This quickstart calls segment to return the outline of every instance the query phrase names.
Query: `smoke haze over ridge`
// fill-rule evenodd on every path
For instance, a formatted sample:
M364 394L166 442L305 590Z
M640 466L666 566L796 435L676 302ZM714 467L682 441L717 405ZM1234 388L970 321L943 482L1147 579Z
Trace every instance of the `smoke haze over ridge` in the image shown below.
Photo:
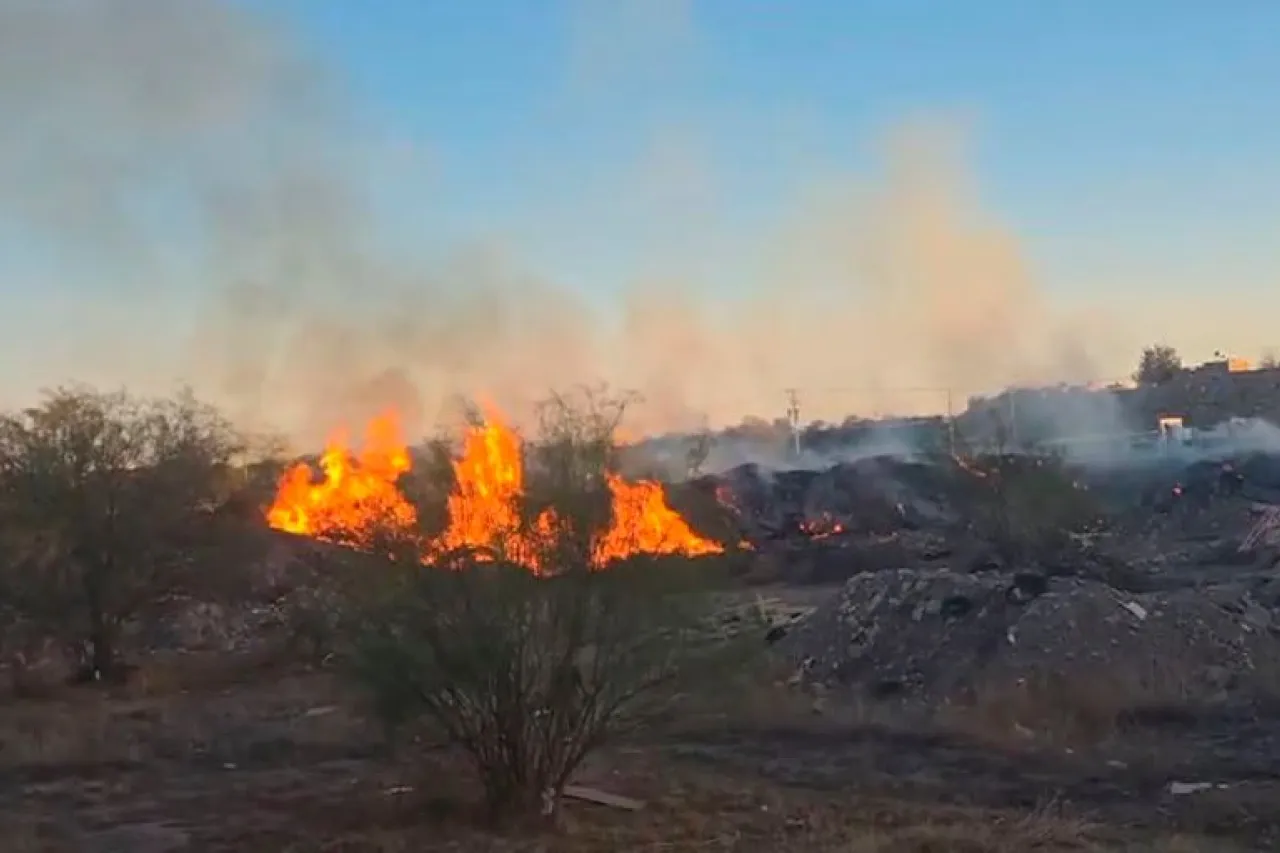
M430 251L406 251L390 234L404 230L379 203L378 185L396 181L404 152L345 88L342 72L275 20L219 0L10 0L0 10L0 245L18 258L0 269L24 291L6 320L7 362L18 364L23 332L47 328L48 354L22 376L4 376L0 386L16 397L67 378L160 391L184 380L247 424L275 426L306 443L394 403L416 433L429 428L454 395L483 394L515 413L553 386L600 381L641 392L635 431L697 428L782 413L782 388L849 389L807 401L807 416L939 411L948 387L957 398L1016 382L1079 380L1126 373L1140 345L1198 323L1223 323L1234 314L1193 298L1119 312L1049 297L1010 227L983 209L963 123L908 119L884 132L875 169L863 174L837 170L789 193L790 202L763 236L728 237L719 229L715 153L699 147L698 135L662 127L641 144L630 197L615 200L636 219L636 239L671 245L670 255L635 273L615 300L555 280L528 262L497 226L487 240L436 240ZM699 50L689 3L618 3L648 13L603 15L582 3L571 64L575 80L640 71ZM708 252L723 254L744 277L733 295L704 276ZM609 50L621 30L632 39L627 50ZM609 96L588 86L584 99Z

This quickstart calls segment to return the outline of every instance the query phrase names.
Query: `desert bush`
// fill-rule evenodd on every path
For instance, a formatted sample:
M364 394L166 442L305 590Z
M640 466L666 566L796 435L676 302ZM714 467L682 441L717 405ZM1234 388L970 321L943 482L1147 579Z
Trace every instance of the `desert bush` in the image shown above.
M312 543L312 550L299 556L291 568L289 580L277 592L273 605L283 629L283 652L292 659L312 665L340 664L348 653L361 618L376 601L399 581L402 572L416 572L416 563L393 551L368 552L331 543ZM389 536L386 540L399 546L401 539Z
M1007 566L1021 562L1050 560L1072 546L1073 538L1089 531L1099 518L1099 509L1093 497L1076 479L1069 465L1058 454L992 453L971 458L966 463L971 475L971 489L967 503L974 526L980 534L990 542Z
M117 674L119 640L125 623L178 590L189 580L192 552L212 534L214 514L233 488L232 464L240 445L236 433L218 413L185 393L169 400L149 400L85 388L62 388L49 392L40 406L0 417L0 541L7 559L0 573L0 590L22 620L71 647L85 677L102 678Z
M600 571L574 570L543 578L508 563L469 563L447 567L427 567L401 583L377 605L366 609L353 660L358 679L370 692L384 721L394 724L425 717L467 753L476 768L495 818L554 814L561 790L587 755L622 730L665 709L694 680L714 675L733 641L723 640L708 617L707 599L690 584L695 572L688 565L669 570L639 560Z
M614 457L611 435L622 405L579 408L558 397L544 407L539 440L527 449L529 478L519 514L523 530L537 542L538 574L504 559L501 547L490 553L471 551L439 555L431 564L382 576L376 590L361 597L353 611L347 653L351 673L387 724L429 721L471 758L495 819L555 818L562 789L585 758L615 735L665 709L693 683L702 684L725 669L726 660L758 645L760 634L742 630L733 638L715 620L714 576L685 559L629 559L604 567L594 566L592 539L610 519L606 475Z

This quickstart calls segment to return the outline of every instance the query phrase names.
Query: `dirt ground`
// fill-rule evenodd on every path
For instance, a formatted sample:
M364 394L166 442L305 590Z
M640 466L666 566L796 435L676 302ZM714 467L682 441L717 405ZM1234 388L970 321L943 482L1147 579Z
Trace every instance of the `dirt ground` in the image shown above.
M1231 851L1280 849L1280 718L1229 711L1157 715L1095 729L1049 729L1064 715L1044 715L1044 732L1029 731L1026 714L1010 729L997 713L940 714L913 721L888 709L817 700L766 678L713 699L693 696L686 712L614 746L583 771L579 783L644 802L637 812L570 800L556 833L494 832L482 828L466 763L427 735L393 750L329 674L261 660L187 657L146 666L132 685L112 693L70 688L39 699L5 699L0 708L0 830L4 851L91 851L133 853L172 851L400 851L825 850L921 853L928 851Z

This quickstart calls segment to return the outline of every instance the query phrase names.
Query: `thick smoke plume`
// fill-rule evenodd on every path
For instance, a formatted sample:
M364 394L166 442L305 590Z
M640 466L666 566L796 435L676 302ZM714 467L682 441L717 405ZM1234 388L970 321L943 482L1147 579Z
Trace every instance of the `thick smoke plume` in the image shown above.
M698 428L782 414L786 386L823 390L806 398L805 417L942 411L950 388L957 408L972 393L1020 382L1098 376L1073 327L1045 298L1009 230L981 214L957 139L937 126L910 124L887 136L880 170L868 175L826 175L818 188L801 187L775 232L734 245L735 267L752 270L731 301L700 283L697 272L640 280L609 308L532 271L499 242L453 247L428 261L395 250L369 178L395 170L394 148L345 101L340 70L307 53L285 28L219 0L6 0L0 14L0 233L27 247L5 274L30 296L17 341L43 336L49 350L38 370L5 380L15 397L64 378L161 389L185 380L253 426L274 426L306 443L390 403L404 411L411 431L426 432L457 395L482 395L519 417L549 387L601 381L642 394L631 423L635 432ZM681 160L682 182L697 168L695 158Z

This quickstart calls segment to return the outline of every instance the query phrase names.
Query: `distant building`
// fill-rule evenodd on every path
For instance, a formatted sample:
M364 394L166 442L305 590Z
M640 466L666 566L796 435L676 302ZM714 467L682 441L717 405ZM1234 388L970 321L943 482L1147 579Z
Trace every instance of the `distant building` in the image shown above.
M1194 367L1184 368L1167 381L1156 385L1139 385L1131 382L1099 383L1008 389L994 396L970 398L967 410L957 418L957 431L968 439L985 442L998 441L1018 446L1069 440L1082 440L1120 433L1156 431L1162 417L1179 417L1188 427L1207 429L1235 418L1260 418L1280 425L1280 367L1254 368L1246 358L1223 357Z

